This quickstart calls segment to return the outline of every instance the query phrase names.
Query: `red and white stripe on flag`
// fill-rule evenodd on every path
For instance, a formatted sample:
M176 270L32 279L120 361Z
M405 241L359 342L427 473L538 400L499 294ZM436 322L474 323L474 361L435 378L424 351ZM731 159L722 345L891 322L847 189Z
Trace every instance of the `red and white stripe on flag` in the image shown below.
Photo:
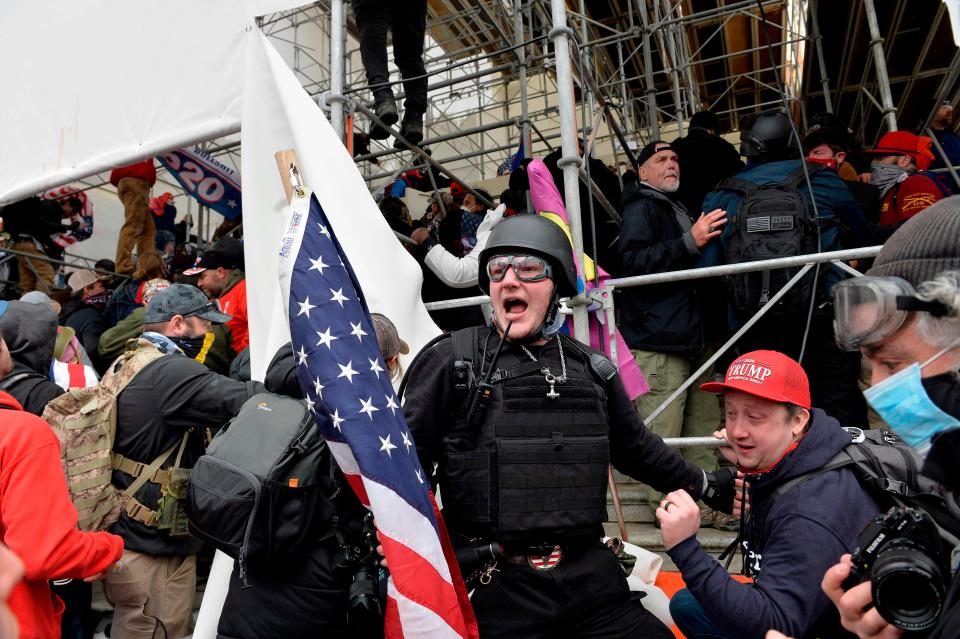
M99 382L95 371L89 366L77 363L68 363L56 361L52 365L53 371L53 381L65 390L72 388L84 388L95 385Z
M464 620L463 605L468 596L459 575L452 576L449 569L450 561L456 561L448 539L438 539L430 522L418 511L397 495L391 488L362 475L358 464L348 444L328 440L328 445L346 479L365 506L370 507L372 502L392 515L377 520L378 537L384 548L384 554L390 557L390 580L388 584L385 617L385 637L392 638L427 636L454 639L476 636L475 620Z

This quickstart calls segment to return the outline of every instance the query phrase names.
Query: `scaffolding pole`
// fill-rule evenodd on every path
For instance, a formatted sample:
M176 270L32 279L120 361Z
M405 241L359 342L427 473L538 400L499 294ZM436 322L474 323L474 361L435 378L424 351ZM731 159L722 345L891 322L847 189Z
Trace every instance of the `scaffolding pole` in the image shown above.
M344 119L344 106L346 99L343 93L344 86L345 40L345 27L344 0L331 0L331 30L330 65L330 94L327 99L331 112L331 124L337 136L342 142L345 138Z
M558 162L558 167L563 171L565 202L570 223L574 256L579 272L583 272L583 247L579 190L579 170L582 160L577 150L575 115L575 101L569 41L576 34L567 26L565 0L551 0L552 18L553 27L549 35L553 39L558 93L562 155ZM575 303L573 307L574 327L575 334L579 340L589 343L587 310L585 305Z
M642 46L643 50L647 119L647 125L650 132L651 139L659 139L660 135L656 101L656 91L653 74L652 51L651 37L652 31L646 4L646 0L636 0L643 24Z
M822 40L817 12L818 0L811 0L810 9L810 15L811 25L818 63L826 111L829 113L834 113L832 98L830 93L829 80L823 53Z
M521 118L520 123L522 154L522 158L531 158L530 124L527 89L527 74L526 47L522 44L524 40L523 11L523 0L513 0L513 23L517 47L515 51L517 57L519 89L521 104Z
M876 11L873 0L864 0L864 5L871 37L871 47L881 99L883 116L886 121L888 130L892 132L897 130L896 109L893 102L883 48L884 39L880 34Z
M681 94L680 72L677 65L676 54L670 33L664 33L665 28L661 26L656 33L663 63L665 68L669 65L669 71L674 103L674 119L677 125L679 136L683 136L682 126L684 109ZM654 0L653 6L655 19L658 23L669 18L668 16L661 18L659 3Z

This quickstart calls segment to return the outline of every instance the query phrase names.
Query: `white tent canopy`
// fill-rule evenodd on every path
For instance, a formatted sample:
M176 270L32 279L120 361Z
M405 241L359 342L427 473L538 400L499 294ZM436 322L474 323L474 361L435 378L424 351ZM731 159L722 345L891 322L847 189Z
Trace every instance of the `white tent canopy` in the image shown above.
M361 176L325 118L257 28L253 17L301 5L303 0L203 0L91 0L81 3L52 0L0 2L0 85L7 89L0 107L0 205L166 151L238 132L244 117L242 159L246 265L252 376L260 380L276 348L290 339L278 291L277 251L286 203L273 154L285 148L297 151L304 177L326 210L356 273L371 309L389 315L414 352L439 332L420 301L421 272L412 257L399 245L367 191ZM210 576L195 638L213 638L233 563L220 555Z
M239 131L247 32L254 28L254 16L303 4L302 0L206 0L198 3L187 0L88 0L80 3L61 0L31 0L27 2L0 1L0 81L5 97L0 103L0 205L119 166L163 152Z

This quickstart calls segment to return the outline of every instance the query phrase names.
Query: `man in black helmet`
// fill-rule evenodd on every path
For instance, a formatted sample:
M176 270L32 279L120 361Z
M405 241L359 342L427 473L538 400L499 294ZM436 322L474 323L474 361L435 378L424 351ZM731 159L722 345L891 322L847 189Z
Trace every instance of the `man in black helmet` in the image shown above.
M540 216L523 215L505 219L492 232L480 258L480 287L490 295L495 315L491 326L460 330L426 348L411 366L404 410L424 468L438 468L432 482L440 486L445 518L470 588L482 637L670 637L668 630L632 598L617 559L602 543L608 464L662 491L688 486L696 497L705 496L717 505L732 487L732 476L714 476L687 462L640 423L613 364L602 355L560 333L559 298L576 294L577 281L570 243L558 225Z
M778 111L757 114L741 133L741 153L748 158L748 168L718 185L704 200L704 210L725 209L729 218L719 239L703 248L698 266L745 262L872 245L872 234L857 203L837 173L820 164L804 163L799 141L788 117ZM826 411L846 426L868 428L866 406L858 387L859 358L839 350L834 343L832 331L833 312L830 291L846 275L835 266L823 265L800 280L735 346L738 353L760 350L778 350L801 363L810 380L813 405ZM732 311L739 326L780 290L792 273L782 269L765 273L735 275L728 279Z

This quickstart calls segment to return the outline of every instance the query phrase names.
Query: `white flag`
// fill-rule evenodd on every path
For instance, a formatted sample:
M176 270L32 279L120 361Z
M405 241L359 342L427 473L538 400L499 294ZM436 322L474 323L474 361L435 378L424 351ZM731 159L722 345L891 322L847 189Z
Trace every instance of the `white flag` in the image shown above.
M278 254L289 211L274 155L278 150L295 149L304 183L312 190L337 230L338 238L353 267L371 311L389 316L411 348L411 356L440 332L427 313L420 296L422 274L416 262L399 243L369 193L361 174L318 106L303 89L285 62L261 33L249 38L242 115L242 154L244 233L252 378L262 380L268 363L279 347L291 340L278 284ZM194 635L197 639L213 639L229 581L232 560L218 552L209 580Z

